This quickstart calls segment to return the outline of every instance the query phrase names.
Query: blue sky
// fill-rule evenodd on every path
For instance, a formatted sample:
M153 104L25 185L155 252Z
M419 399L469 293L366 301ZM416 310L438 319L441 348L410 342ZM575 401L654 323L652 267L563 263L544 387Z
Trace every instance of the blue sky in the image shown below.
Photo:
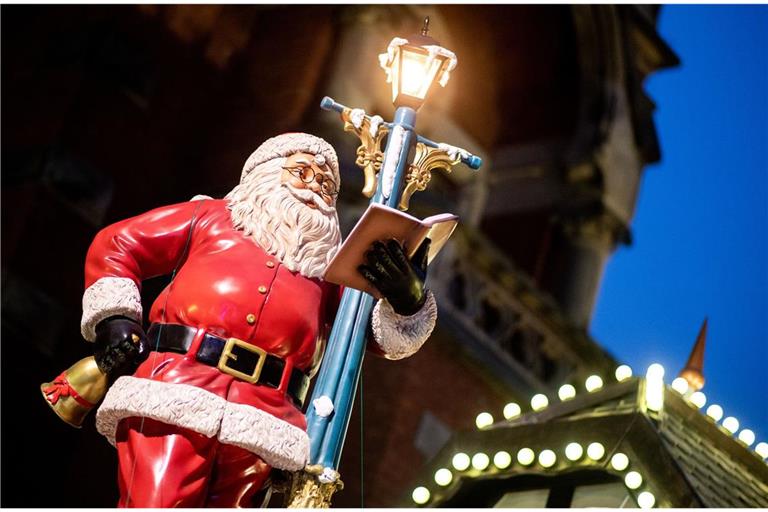
M662 151L661 163L646 167L632 228L634 245L617 249L607 266L591 328L591 333L619 359L641 374L654 361L665 365L668 384L683 367L704 317L709 315L709 330L704 370L707 404L716 403L757 435L757 441L768 441L768 182L768 6L700 6L680 5L662 7L658 30L683 61L679 68L656 73L646 81L646 89L657 105L655 118Z

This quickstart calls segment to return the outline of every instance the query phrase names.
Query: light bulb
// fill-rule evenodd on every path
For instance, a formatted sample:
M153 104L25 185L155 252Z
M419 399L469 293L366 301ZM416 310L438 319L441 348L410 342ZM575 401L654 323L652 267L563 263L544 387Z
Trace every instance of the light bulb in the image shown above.
M639 507L643 509L647 509L653 507L655 503L655 497L652 493L647 491L643 491L638 495L637 502Z
M624 480L626 487L633 490L638 489L642 484L643 480L641 475L636 471L629 471L625 476Z
M517 459L520 464L526 466L530 465L535 459L535 454L533 450L529 448L523 448L517 452Z
M485 469L489 466L490 462L489 456L482 452L480 453L476 453L472 458L472 467L477 470L481 471Z
M601 459L604 456L605 452L604 446L601 443L596 442L590 443L587 448L587 454L589 458L596 461Z
M412 497L413 501L417 504L422 505L428 502L430 498L430 493L428 489L424 487L416 487L412 493Z
M654 363L648 367L646 374L646 378L650 379L652 378L659 379L663 379L665 371L662 365L658 363Z
M681 377L676 377L673 381L671 385L673 389L679 393L679 394L684 395L688 390L689 385L687 380Z
M446 486L450 484L453 478L451 471L445 468L439 468L434 475L434 479L437 484L441 486Z
M511 456L508 452L504 451L499 451L494 455L493 462L496 467L500 469L504 469L508 468L511 464L512 460Z
M556 461L556 455L553 450L546 449L540 452L538 460L540 465L545 468L549 468L553 466Z
M614 469L618 471L622 471L626 469L629 464L629 460L627 456L623 453L615 453L611 458L611 465Z
M722 423L723 427L727 430L733 435L739 428L739 423L736 418L731 416L724 419Z
M764 442L759 442L755 447L755 451L760 457L765 458L763 459L768 458L768 443Z
M724 413L722 407L716 404L711 404L706 410L706 414L716 422L720 420Z
M493 424L494 422L493 416L487 412L481 412L476 418L475 422L478 429L483 429Z
M518 404L513 402L514 403L509 403L504 406L503 412L505 419L510 420L520 416L521 412L521 408Z
M620 382L631 378L632 374L632 368L627 365L621 365L615 369L615 375L616 379Z
M706 403L706 398L705 394L700 391L695 391L689 398L690 402L697 406L699 408L703 408Z
M744 443L748 446L751 446L755 440L755 436L754 432L749 429L745 429L739 432L738 439Z
M576 396L576 390L573 385L568 384L564 384L566 385L561 386L558 391L558 395L561 401L568 400Z
M467 454L463 453L457 453L452 459L452 464L454 468L459 471L463 471L469 468L470 464L470 458Z
M565 452L566 458L572 461L576 461L580 459L583 454L583 448L579 443L573 442L566 445Z
M538 411L543 409L548 406L548 398L543 394L537 394L532 397L531 402L531 406L534 411Z
M595 375L591 375L586 379L585 383L585 387L588 392L593 392L598 390L602 388L603 384L602 380L599 376Z

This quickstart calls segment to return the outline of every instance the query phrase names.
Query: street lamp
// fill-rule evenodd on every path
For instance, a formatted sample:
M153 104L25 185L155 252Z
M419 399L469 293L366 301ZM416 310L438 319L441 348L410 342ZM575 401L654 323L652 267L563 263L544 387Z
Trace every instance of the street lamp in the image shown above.
M418 110L423 103L436 78L443 88L447 83L451 72L455 67L457 63L456 54L444 48L435 40L428 35L429 17L426 17L421 33L407 38L393 38L388 47L387 52L379 55L380 64L387 74L387 82L392 83L392 100L396 107L404 106Z

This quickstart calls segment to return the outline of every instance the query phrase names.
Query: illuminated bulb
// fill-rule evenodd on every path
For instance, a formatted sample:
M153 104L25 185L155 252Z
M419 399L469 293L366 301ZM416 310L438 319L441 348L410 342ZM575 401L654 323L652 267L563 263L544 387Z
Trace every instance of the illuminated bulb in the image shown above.
M727 430L733 435L739 428L739 424L738 420L734 417L727 417L722 423L723 427Z
M556 454L551 450L546 449L541 452L538 459L541 466L545 468L550 468L555 464L556 460Z
M638 495L637 502L639 507L645 509L652 508L655 504L655 496L651 493L647 491L643 491Z
M654 363L648 367L646 374L646 378L650 378L663 379L665 371L662 365L658 363Z
M642 477L639 472L633 471L629 471L625 476L624 480L626 487L633 490L637 489L641 486L643 481Z
M454 468L459 471L463 471L469 468L470 464L470 459L468 455L464 453L457 453L452 460L452 464Z
M421 486L414 489L412 493L412 498L415 503L419 505L422 505L428 502L430 498L430 493L428 489L422 486Z
M493 416L487 412L481 412L476 418L476 425L478 429L483 429L493 424L494 422Z
M679 394L684 395L688 390L689 385L687 380L681 377L676 377L673 381L671 385L673 389L679 393Z
M699 408L703 408L706 403L706 398L705 394L700 391L695 391L689 398L690 402L697 406Z
M765 458L763 459L768 458L768 443L764 442L759 442L755 447L755 451L760 457Z
M493 462L496 467L500 469L504 469L508 468L511 464L512 460L511 456L508 452L504 451L499 451L494 455Z
M505 419L509 420L513 419L517 417L521 414L521 407L516 403L509 403L504 406L503 412Z
M587 450L587 454L589 458L596 461L601 459L604 456L605 452L603 445L597 442L595 442L588 445Z
M565 401L575 397L576 393L575 387L569 384L564 384L566 385L561 386L558 391L558 395L561 401Z
M626 469L629 464L629 460L627 456L623 453L615 453L611 458L611 465L614 469L618 471L622 471Z
M585 387L588 392L593 392L600 389L603 385L603 381L599 376L595 375L591 375L586 379L585 383Z
M632 368L627 365L621 365L615 369L615 376L618 381L623 381L629 379L632 375Z
M520 464L526 466L530 465L535 459L535 454L533 450L529 448L523 448L517 452L517 459Z
M723 415L723 411L722 407L716 404L711 404L706 410L706 414L716 422L720 420Z
M739 434L737 438L748 446L753 444L755 440L755 436L754 432L748 429L743 429Z
M472 466L474 469L482 471L488 467L490 463L489 457L484 453L480 452L475 454L472 458Z
M437 484L441 486L446 486L450 484L453 478L451 471L445 468L442 468L437 470L434 476L434 479Z
M582 446L578 443L573 442L566 445L565 452L566 458L572 461L576 461L580 459L583 454L583 450Z
M543 409L548 406L548 398L543 394L537 394L532 397L531 402L531 406L534 411L538 411Z

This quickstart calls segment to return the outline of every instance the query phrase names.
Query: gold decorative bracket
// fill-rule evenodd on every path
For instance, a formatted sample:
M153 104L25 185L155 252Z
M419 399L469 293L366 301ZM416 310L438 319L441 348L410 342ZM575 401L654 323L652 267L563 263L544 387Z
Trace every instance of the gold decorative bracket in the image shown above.
M442 170L450 174L453 166L461 162L461 158L458 154L452 158L446 150L439 148L432 148L420 142L416 146L416 150L413 163L409 165L406 177L406 184L397 208L404 211L408 209L411 196L417 191L424 191L431 179L431 174L433 170Z
M342 481L337 478L331 482L322 482L320 479L324 469L322 465L308 465L303 471L299 471L292 474L290 489L287 506L289 508L330 508L332 495L337 491L341 490L344 486ZM338 472L334 474L338 477Z
M362 143L356 150L356 164L363 169L365 182L362 191L363 195L369 198L376 193L376 177L381 168L383 161L383 153L381 146L383 139L389 131L386 125L382 122L375 126L375 131L372 135L371 124L372 119L368 116L363 115L359 128L352 121L352 109L344 108L340 115L344 123L344 130L356 134Z

